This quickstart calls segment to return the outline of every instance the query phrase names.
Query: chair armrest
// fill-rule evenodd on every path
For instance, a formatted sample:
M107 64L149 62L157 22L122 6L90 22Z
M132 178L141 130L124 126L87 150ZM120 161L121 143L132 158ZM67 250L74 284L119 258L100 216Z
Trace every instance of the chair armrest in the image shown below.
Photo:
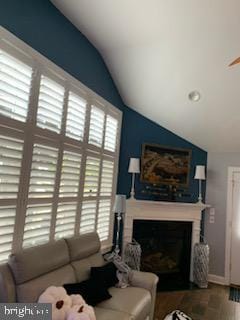
M136 287L144 288L150 292L151 294L156 291L156 286L158 282L159 279L158 279L157 275L154 274L149 272L145 272L133 270L130 279L130 285Z

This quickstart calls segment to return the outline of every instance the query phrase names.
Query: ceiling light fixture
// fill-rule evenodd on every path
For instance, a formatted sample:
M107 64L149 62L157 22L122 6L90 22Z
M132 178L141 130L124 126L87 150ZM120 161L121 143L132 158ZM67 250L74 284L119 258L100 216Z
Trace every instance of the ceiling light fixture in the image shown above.
M195 102L199 101L201 97L200 93L198 91L194 90L195 91L190 92L188 96L189 100Z

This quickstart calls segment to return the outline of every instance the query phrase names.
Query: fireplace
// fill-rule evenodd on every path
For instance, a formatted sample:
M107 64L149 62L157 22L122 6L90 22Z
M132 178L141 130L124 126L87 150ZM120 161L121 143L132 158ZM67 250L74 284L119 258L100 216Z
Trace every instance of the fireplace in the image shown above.
M191 260L192 222L149 220L142 220L136 219L133 223L133 237L137 242L141 244L142 251L141 264L141 270L144 271L152 272L158 275L159 279L159 290L164 290L185 289L189 287L190 270Z
M197 203L185 203L171 202L155 201L137 200L127 200L125 220L124 223L123 244L125 245L127 242L131 242L133 238L133 230L135 221L140 220L144 220L145 223L149 221L153 221L172 222L178 223L179 222L186 223L191 226L191 232L188 236L191 244L190 257L190 270L189 281L193 281L193 252L194 244L200 242L200 230L202 211L211 206ZM177 244L171 246L176 247L176 249L181 247L181 243ZM173 279L176 275L172 275Z

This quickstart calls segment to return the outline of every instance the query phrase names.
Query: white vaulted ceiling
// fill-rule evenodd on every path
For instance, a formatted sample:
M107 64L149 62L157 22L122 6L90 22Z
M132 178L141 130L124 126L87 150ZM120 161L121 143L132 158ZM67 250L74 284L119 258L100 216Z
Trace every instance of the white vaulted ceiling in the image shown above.
M123 0L51 0L56 6L94 45L101 53L111 73L125 104L154 121L208 151L240 151L240 64L229 68L228 64L240 55L240 0L232 0ZM202 94L199 102L189 102L188 95L191 90L197 90Z

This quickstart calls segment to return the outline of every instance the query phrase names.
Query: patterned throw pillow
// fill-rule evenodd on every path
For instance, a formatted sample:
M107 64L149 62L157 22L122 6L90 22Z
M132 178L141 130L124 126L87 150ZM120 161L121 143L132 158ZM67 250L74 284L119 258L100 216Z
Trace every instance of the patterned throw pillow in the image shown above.
M176 310L172 312L163 319L165 320L193 320L185 314L179 310Z

